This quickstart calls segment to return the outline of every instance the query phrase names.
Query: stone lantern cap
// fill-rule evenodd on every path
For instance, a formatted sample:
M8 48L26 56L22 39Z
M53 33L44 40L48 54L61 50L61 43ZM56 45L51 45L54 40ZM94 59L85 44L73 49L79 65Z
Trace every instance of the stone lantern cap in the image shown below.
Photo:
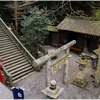
M52 85L56 85L56 81L55 80L51 80L50 84Z
M78 79L83 80L85 76L82 72L81 70L79 73L76 74L78 75L74 76Z
M52 86L56 86L56 81L55 80L51 80L50 85Z
M100 48L96 49L92 51L99 56L100 56Z
M86 58L86 54L85 53L81 53L81 59L85 60Z
M54 99L55 99L60 95L63 90L64 89L57 86L56 85L56 81L55 80L51 80L50 84L51 85L46 88L47 89L41 90L41 92L50 97ZM56 86L56 88L55 89L49 88L52 86Z

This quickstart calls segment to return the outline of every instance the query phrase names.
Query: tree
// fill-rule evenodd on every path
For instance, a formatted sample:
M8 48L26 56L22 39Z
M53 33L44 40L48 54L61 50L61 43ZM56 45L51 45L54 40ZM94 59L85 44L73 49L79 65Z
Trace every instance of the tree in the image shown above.
M100 19L100 9L98 9L96 10L93 11L93 16Z
M62 0L64 1L43 1L37 2L39 7L42 8L43 6L47 7L48 10L46 11L49 13L49 17L51 20L54 19L56 20L54 21L55 25L57 25L67 16L86 16L84 17L88 16L91 16L92 14L93 7L97 5L96 4L94 1L66 1Z
M33 54L33 56L37 57L38 45L41 44L45 36L45 35L49 33L47 29L47 26L51 25L52 23L46 16L45 10L44 9L40 9L36 6L28 12L31 14L28 16L23 16L23 21L21 21L21 26L23 27L22 29L22 33L24 34L21 38L21 40L29 51Z
M100 19L100 2L98 0L96 3L95 1L95 6L93 6L92 17L96 17L94 18Z
M17 1L14 1L14 17L16 30L18 33L18 5Z
M22 19L21 15L24 14L24 15L28 14L29 10L34 4L36 1L19 1L16 0L12 1L6 3L8 4L5 4L4 3L3 8L8 10L8 11L11 15L11 16L10 20L14 20L14 21L16 32L17 37L19 35L18 32L18 26L20 22L21 18Z
M15 20L14 12L16 11L15 8L16 8L15 6L17 5L17 18L16 22L17 22L19 26L20 20L22 20L22 16L20 15L28 15L29 13L29 9L32 8L34 7L32 6L38 6L39 8L43 8L43 7L47 8L47 12L49 13L49 19L52 20L53 18L55 25L58 25L65 17L66 16L91 16L92 14L93 7L97 6L98 5L99 7L99 0L98 2L94 1L63 1L65 0L61 1L40 1L36 0L32 1L26 0L24 1L11 1L7 2L6 0L4 7L4 8L8 10L8 11L11 15L12 16L11 19ZM14 6L14 2L18 3Z

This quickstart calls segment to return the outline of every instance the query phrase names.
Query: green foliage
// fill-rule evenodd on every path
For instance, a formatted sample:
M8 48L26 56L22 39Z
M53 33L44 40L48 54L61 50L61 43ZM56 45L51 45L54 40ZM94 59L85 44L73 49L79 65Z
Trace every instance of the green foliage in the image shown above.
M77 16L92 16L92 12L93 8L95 5L95 1L72 1L72 7L76 13L74 14Z
M100 9L96 10L94 10L93 13L94 13L94 17L99 18L100 18Z
M94 18L99 19L99 20L97 20L94 24L94 25L98 25L99 24L100 25L100 9L95 10L93 12L93 16Z
M21 26L23 26L22 31L23 35L24 34L21 38L22 39L20 39L27 48L29 48L29 52L30 50L35 57L34 53L35 55L38 47L38 43L39 45L43 40L45 36L45 35L49 33L47 29L47 26L51 25L52 23L46 16L45 10L43 9L39 9L36 5L34 8L30 10L30 15L28 16L23 16L23 21L21 21Z

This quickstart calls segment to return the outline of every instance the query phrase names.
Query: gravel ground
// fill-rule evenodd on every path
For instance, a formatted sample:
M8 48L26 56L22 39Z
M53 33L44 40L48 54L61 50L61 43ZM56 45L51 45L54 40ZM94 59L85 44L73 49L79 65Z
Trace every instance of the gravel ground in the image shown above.
M77 58L78 60L79 54L76 53L71 51L70 53L72 56L72 57L68 59L69 63L68 76L69 77L68 80L67 84L63 84L62 82L63 76L63 68L60 69L56 74L52 75L52 79L55 79L57 83L58 86L64 88L63 92L60 95L58 99L97 99L99 95L100 91L100 86L99 88L95 88L93 85L93 81L92 83L91 79L90 75L93 74L94 70L91 67L91 61L89 61L89 63L85 69L84 68L85 75L86 73L86 77L88 80L88 84L83 88L81 88L75 85L71 84L71 82L70 82L72 78L73 74L73 73L78 72L79 72L78 64L76 62ZM16 87L23 87L25 89L26 99L46 99L46 97L42 92L41 94L41 90L45 89L46 87L46 77L45 68L44 68L39 72L35 72L31 75L29 77L25 78L24 79L20 81L13 85Z

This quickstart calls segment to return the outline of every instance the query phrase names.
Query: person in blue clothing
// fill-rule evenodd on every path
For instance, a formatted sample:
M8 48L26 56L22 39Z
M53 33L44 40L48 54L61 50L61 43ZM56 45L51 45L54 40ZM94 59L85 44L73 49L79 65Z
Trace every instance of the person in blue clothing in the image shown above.
M13 87L12 90L14 99L25 99L25 93L23 88L15 87Z
M68 42L66 38L64 38L63 43L66 44Z

